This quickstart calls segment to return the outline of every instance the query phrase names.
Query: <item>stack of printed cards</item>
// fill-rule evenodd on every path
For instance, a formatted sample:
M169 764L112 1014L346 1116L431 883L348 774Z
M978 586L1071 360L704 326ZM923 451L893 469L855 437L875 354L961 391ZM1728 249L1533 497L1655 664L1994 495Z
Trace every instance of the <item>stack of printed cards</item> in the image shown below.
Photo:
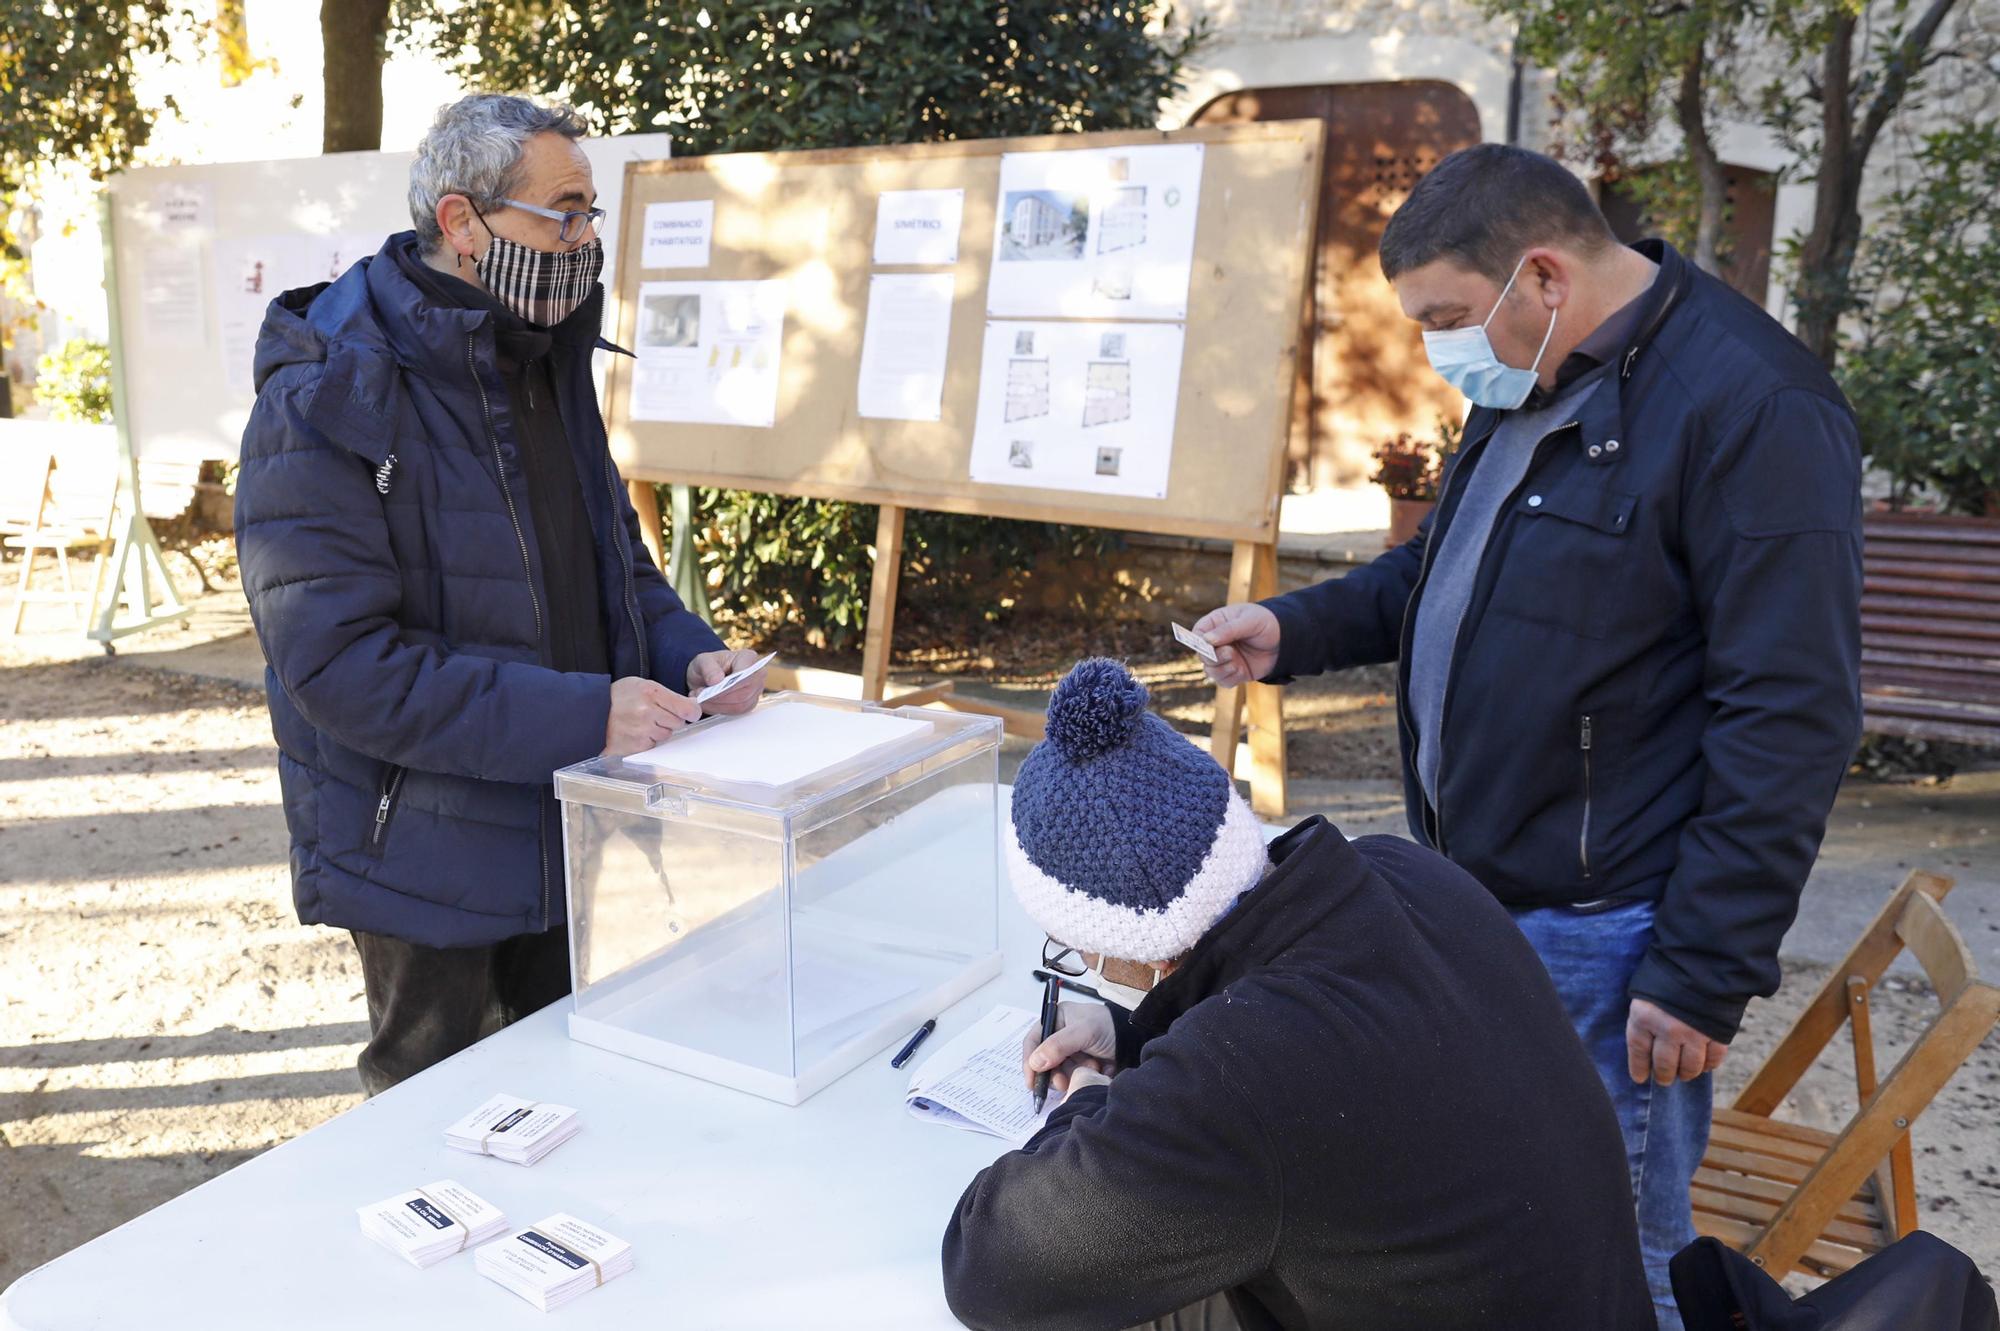
M489 1155L520 1165L533 1165L577 1132L581 1125L575 1109L566 1106L541 1103L503 1093L497 1095L446 1130L446 1145L469 1153Z
M1173 636L1183 646L1194 652L1205 662L1212 665L1217 664L1219 659L1214 645L1205 637L1177 623L1170 624Z
M501 1211L453 1181L442 1180L356 1210L364 1235L422 1269L466 1249L486 1242L505 1230L508 1221Z
M631 1245L567 1214L557 1214L504 1240L479 1249L474 1256L475 1268L481 1273L546 1312L556 1308L630 1270L634 1263Z

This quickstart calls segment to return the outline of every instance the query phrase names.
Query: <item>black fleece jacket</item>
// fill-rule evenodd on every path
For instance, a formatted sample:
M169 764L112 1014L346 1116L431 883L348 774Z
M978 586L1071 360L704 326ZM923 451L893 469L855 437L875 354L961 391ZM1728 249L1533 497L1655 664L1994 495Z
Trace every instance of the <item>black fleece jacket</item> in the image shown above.
M951 1308L967 1326L1015 1331L1117 1331L1225 1290L1245 1331L1285 1328L1368 1331L1634 1331L1656 1325L1640 1265L1625 1153L1609 1101L1538 959L1504 911L1471 877L1432 852L1390 837L1349 841L1317 817L1273 845L1274 870L1214 927L1132 1015L1139 1058L1107 1087L1083 1088L1062 1103L1036 1138L981 1173L964 1194L943 1240L944 1283Z

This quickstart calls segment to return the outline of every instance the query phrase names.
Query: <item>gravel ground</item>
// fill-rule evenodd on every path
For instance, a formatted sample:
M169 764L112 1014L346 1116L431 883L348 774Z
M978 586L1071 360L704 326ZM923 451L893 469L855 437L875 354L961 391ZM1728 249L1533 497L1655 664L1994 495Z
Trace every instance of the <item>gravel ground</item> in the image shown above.
M291 914L273 749L261 695L98 659L51 662L0 641L0 1032L0 1222L0 1289L24 1271L359 1102L352 1062L367 1031L358 967L342 934L299 926ZM1918 1188L1926 1224L2000 1273L2000 1039L1991 1039L1916 1127ZM1287 699L1294 773L1332 780L1393 802L1394 744L1387 672L1374 670L1295 688ZM1077 628L1027 642L1005 633L973 652L898 662L914 674L977 673L1026 698L1056 677L1043 663L1120 647ZM1778 999L1755 1005L1721 1082L1725 1095L1743 1080L1826 973L1822 967L1792 965ZM1190 660L1157 647L1148 629L1124 645L1166 713L1193 729L1207 712ZM1803 1121L1834 1127L1851 1105L1847 1044L1839 1037L1786 1113ZM1922 988L1892 979L1874 1007L1884 1069L1935 1000Z

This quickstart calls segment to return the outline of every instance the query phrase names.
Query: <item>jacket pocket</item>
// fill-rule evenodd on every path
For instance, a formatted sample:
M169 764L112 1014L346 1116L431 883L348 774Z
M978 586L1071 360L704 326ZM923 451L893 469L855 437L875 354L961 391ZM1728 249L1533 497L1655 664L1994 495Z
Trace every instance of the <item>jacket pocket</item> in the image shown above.
M1502 572L1495 583L1490 609L1511 618L1559 628L1584 638L1609 637L1638 612L1633 599L1648 583L1634 559L1642 556L1629 535L1639 520L1637 495L1571 486L1548 491L1531 492L1514 500Z
M386 847L390 826L399 803L407 769L399 765L385 768L377 789L373 820L366 832L364 840L364 851L371 858L381 860Z

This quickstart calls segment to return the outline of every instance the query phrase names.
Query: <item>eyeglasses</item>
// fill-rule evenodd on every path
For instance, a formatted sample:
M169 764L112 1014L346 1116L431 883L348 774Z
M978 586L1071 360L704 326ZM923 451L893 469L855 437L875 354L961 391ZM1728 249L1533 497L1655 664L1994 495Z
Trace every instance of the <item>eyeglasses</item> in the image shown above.
M1088 973L1088 967L1074 948L1060 945L1051 938L1045 941L1041 958L1043 969L1068 978L1080 977Z
M501 198L501 203L539 216L561 222L559 237L562 243L569 244L582 239L587 232L602 233L606 213L604 209L595 207L580 211L558 211L530 204L511 198Z

